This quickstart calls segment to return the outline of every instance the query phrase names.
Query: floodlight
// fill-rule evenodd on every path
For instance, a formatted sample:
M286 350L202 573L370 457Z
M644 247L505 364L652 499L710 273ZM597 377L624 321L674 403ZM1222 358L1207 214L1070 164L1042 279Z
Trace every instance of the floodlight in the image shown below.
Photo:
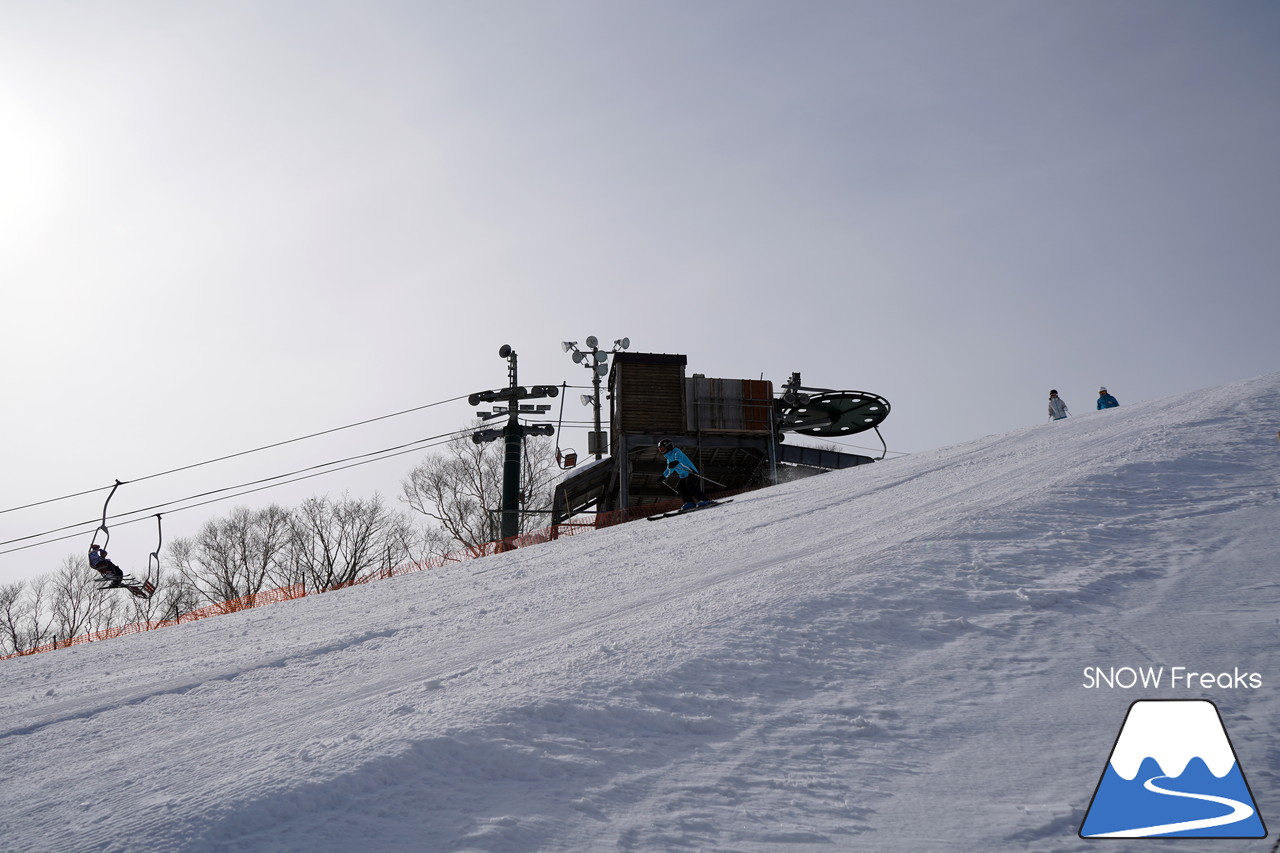
M601 376L604 376L608 374L609 370L608 365L604 363L600 363L596 365L595 371Z
M594 336L588 336L585 340L586 345L588 348L595 349L598 347L598 339Z
M615 341L614 344L621 349L625 350L629 348L630 342L629 337L625 337Z
M487 429L473 433L472 436L473 443L479 444L495 440L503 435L503 431L498 429Z
M572 360L576 363L581 363L586 357L586 355L580 351L575 350L572 356Z

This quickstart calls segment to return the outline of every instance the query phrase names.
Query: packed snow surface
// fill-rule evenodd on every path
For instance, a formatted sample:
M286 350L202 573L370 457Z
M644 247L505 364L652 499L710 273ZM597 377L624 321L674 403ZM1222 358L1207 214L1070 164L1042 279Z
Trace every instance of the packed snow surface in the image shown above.
M0 663L0 849L16 851L264 851L326 853L357 851L1096 851L1076 834L1130 703L1149 698L1211 699L1219 710L1264 819L1280 825L1276 785L1280 510L1280 373L1219 388L1100 412L738 496L733 504L654 523L639 522L433 571L134 636ZM1124 670L1164 668L1160 686L1133 685ZM1268 851L1268 842L1218 842L1214 849Z

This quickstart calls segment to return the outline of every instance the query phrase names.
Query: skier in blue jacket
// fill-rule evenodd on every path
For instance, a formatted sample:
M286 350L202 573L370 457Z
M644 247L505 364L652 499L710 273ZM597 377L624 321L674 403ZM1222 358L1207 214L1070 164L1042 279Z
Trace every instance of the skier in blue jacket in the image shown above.
M1120 406L1117 399L1109 393L1106 387L1102 386L1099 392L1099 397L1097 403L1097 409L1101 410Z
M685 501L681 509L686 510L709 505L712 503L698 484L699 472L684 452L674 446L670 439L662 439L657 446L667 462L662 476L664 480L674 474L678 477L677 491Z

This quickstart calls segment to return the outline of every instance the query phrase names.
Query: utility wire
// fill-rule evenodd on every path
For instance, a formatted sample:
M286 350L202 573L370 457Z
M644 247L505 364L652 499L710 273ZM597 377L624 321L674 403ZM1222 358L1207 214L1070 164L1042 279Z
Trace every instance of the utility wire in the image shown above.
M328 474L416 452L438 446L470 432L472 428L468 428L369 453L321 464L290 473L190 496L147 508L131 510L111 516L108 520L144 513L203 497L237 489L245 490L169 510L164 514L169 515ZM0 543L4 545L79 527L77 532L0 551L2 555L84 536L100 523L98 518L75 525L70 525L40 534ZM151 515L116 523L118 527L149 520ZM286 477L294 478L267 485L258 485ZM330 470L314 471L319 468L327 468Z
M196 468L309 439L446 404L466 399L468 394L448 399L326 430L261 446L256 448L227 455L120 482L125 483L136 483ZM108 490L113 487L109 485L0 510L0 514L31 508ZM0 541L0 545L9 544Z
M142 509L132 510L108 517L104 521L147 513L186 502L241 489L246 490L170 510L170 514L284 485L413 452L430 442L450 439L468 432L468 428L368 453L337 460L237 485L189 496ZM466 399L467 394L285 440L124 481L118 481L116 485L146 481L349 429ZM80 532L0 551L0 555L78 537L91 525L99 524L98 518L0 542L0 546L11 545L74 529ZM105 491L114 486L104 486L0 510L0 515ZM590 421L567 421L570 426L591 425ZM119 523L125 525L146 519L136 518ZM592 387L568 385L564 388L585 389Z
M429 442L443 443L469 432L467 428L356 456L348 457L253 481L184 497L149 507L131 510L109 516L107 521L143 514L148 514L167 507L240 489L246 489L233 495L227 495L166 511L170 514L323 475L422 450L436 445ZM0 555L78 537L101 522L98 518L0 542L1 547L74 529L79 532L0 551ZM134 518L116 525L121 526L147 519Z

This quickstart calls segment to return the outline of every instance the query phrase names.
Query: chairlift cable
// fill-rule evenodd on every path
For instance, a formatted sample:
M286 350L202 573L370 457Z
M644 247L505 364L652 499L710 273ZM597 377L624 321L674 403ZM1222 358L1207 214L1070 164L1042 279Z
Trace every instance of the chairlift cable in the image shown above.
M330 470L311 473L278 483L263 485L237 493L223 496L169 510L168 515L228 500L344 470L414 452L438 445L426 445L425 447L399 451L377 458L354 463ZM1 555L81 537L87 529L81 528L78 532L1 551ZM121 522L117 526L132 524L145 520L145 518L135 518ZM120 515L132 515L146 510L134 510ZM171 503L179 503L199 496L190 496ZM452 435L455 437L463 433L459 432ZM58 530L69 529L70 526ZM15 542L21 540L9 540Z
M388 419L465 399L467 395L452 398L428 404L330 429L269 444L243 451L222 456L125 481L127 483L136 483L236 458L254 453ZM0 514L4 514L112 489L119 485L122 481L117 481L116 486L106 486L100 487L0 510Z
M236 485L184 497L149 507L132 510L109 516L104 515L100 530L106 529L106 522L152 512L193 500L253 486L257 488L170 510L169 514L319 476L425 449L430 446L429 442L447 441L464 434L468 430L459 430L422 439L396 446L315 465L306 468ZM74 529L81 532L0 551L3 554L77 537L83 534L86 525L96 523L90 520L0 542L1 547ZM133 518L119 524L130 524L144 519Z

